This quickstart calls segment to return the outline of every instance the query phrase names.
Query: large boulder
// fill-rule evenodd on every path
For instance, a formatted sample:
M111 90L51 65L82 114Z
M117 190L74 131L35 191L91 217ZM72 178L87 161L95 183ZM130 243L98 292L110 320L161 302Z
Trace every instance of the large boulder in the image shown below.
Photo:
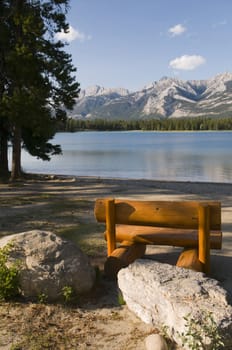
M195 328L205 344L209 344L215 341L214 337L219 333L227 344L232 344L232 307L229 303L229 296L216 280L207 277L202 273L178 267L149 260L141 260L136 261L128 267L119 271L118 276L118 284L128 308L137 314L140 319L161 329L165 328L169 336L172 338L181 346L184 339L185 349L189 349L188 344L191 340L191 335L187 335L189 330L193 335Z
M41 295L46 296L48 300L53 301L60 299L63 293L62 290L65 287L71 287L73 292L77 294L81 294L90 291L95 281L95 270L91 266L87 257L75 244L70 241L65 240L50 232L35 230L5 237L0 240L0 247L3 247L10 242L11 246L9 256L9 263L16 260L20 261L20 288L24 297L37 297Z

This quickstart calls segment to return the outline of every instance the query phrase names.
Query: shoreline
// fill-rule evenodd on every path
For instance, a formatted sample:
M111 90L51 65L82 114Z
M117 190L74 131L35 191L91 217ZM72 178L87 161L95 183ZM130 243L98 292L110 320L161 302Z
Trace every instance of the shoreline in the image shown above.
M100 132L125 133L142 132L140 133L146 132L165 133L219 133L232 132L232 130L143 130L139 129L131 130L104 130L86 129L78 129L80 130L72 131L60 131L56 133L69 133L74 134L72 133L87 132Z
M210 192L215 200L217 193L221 199L217 200L223 200L224 196L230 193L232 194L232 183L211 182L191 181L165 180L143 179L138 178L136 179L123 178L111 177L86 176L64 175L55 175L58 179L63 178L72 179L72 181L85 182L91 182L94 186L94 183L103 183L122 185L123 187L127 186L131 189L138 186L138 188L134 188L134 192L141 192L145 189L150 187L153 192L157 189L164 189L172 191L189 193L198 195L209 194L210 196Z
M163 184L161 183L168 184L166 183L175 184L190 184L194 185L194 184L198 185L227 186L232 186L232 182L219 182L207 181L185 180L173 180L157 179L139 178L117 177L111 177L92 175L83 175L67 174L45 173L26 173L26 178L35 177L40 177L45 179L49 179L49 178L53 179L57 178L58 179L66 179L75 178L76 180L81 179L85 180L85 179L108 181L125 181L130 182L128 181L137 182L149 182ZM18 181L23 181L23 179L22 179Z

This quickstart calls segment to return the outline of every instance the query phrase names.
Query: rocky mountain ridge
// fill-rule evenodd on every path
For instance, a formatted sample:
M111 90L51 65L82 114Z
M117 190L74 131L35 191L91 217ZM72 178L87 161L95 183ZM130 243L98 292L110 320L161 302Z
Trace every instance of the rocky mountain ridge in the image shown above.
M110 119L155 118L173 118L186 117L209 116L227 116L232 114L232 73L223 73L218 75L211 79L205 80L191 80L185 81L174 78L164 77L158 81L153 82L139 91L134 92L121 88L112 88L108 89L100 86L94 86L82 91L81 92L73 111L68 115L73 118L99 118Z

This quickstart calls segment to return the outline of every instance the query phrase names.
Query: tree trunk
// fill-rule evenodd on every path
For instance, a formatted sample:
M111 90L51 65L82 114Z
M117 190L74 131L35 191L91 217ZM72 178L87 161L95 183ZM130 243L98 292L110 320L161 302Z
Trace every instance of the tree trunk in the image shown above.
M0 132L0 177L7 177L9 173L8 160L8 140L6 134L5 134L3 129L1 129Z
M12 165L11 176L11 180L15 180L21 177L21 129L19 126L15 125L14 130L12 146Z

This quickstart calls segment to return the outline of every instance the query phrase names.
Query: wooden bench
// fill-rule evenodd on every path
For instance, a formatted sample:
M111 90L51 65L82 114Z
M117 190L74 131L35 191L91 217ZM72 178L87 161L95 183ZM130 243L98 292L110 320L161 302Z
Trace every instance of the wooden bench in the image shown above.
M177 266L189 268L209 274L210 270L210 249L221 249L222 242L221 223L221 206L220 202L212 201L207 202L187 201L144 201L117 199L96 199L94 214L98 222L106 223L106 228L105 237L107 241L108 258L105 263L105 274L111 277L115 277L120 269L127 266L136 259L144 255L147 244L175 246L184 248L177 262Z

